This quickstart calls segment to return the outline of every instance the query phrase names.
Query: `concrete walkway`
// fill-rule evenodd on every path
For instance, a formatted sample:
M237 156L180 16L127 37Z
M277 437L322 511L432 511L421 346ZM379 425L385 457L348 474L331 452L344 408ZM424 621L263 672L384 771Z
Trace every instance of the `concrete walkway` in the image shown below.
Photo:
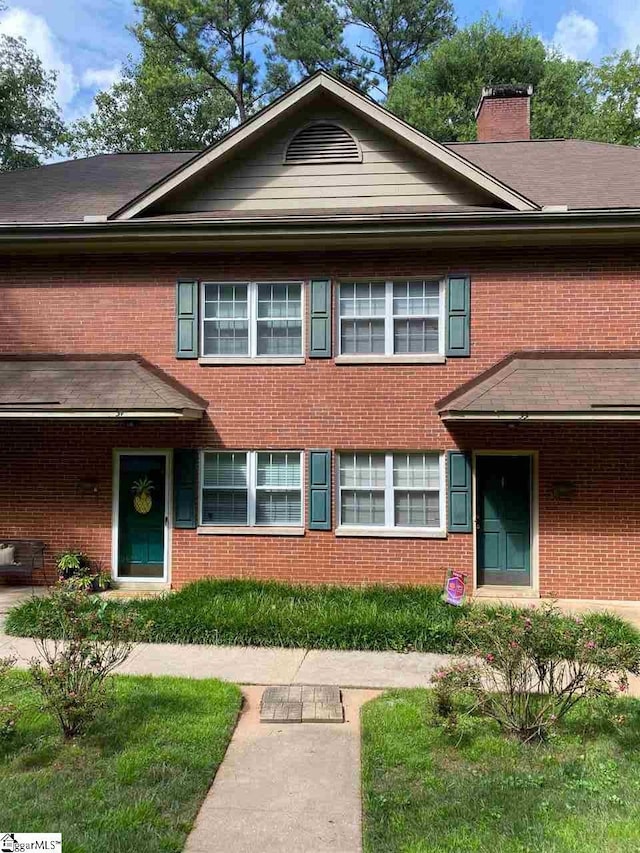
M243 689L245 707L223 763L203 804L184 853L213 853L220 850L229 853L281 853L287 851L310 853L359 853L361 846L360 755L360 709L362 704L378 694L371 691L343 691L345 724L308 723L283 725L267 725L259 723L259 705L262 688L247 687Z

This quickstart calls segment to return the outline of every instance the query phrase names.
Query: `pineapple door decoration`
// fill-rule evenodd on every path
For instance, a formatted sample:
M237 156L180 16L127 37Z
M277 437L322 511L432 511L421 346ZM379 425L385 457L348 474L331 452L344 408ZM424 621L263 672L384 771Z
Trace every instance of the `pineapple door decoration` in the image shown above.
M151 492L154 488L153 482L146 476L142 476L132 484L132 491L134 495L133 502L136 512L142 515L148 514L152 507L152 499Z

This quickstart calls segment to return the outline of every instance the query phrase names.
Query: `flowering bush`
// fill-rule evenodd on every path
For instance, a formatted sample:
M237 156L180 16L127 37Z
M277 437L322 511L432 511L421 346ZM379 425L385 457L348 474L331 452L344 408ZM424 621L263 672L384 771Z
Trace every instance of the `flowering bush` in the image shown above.
M9 738L15 730L17 711L16 707L10 703L6 703L0 698L0 742ZM15 663L15 658L10 657L0 658L0 688L4 687L3 683L8 673L12 668Z
M58 720L66 740L83 732L104 706L108 698L107 679L114 669L126 660L133 647L134 628L132 618L119 610L107 615L107 604L96 596L88 596L85 591L60 587L52 593L53 602L48 629L35 640L42 660L32 659L30 670L35 685L42 697L44 708Z
M475 607L459 622L457 649L466 657L434 674L433 682L436 687L436 706L439 713L450 721L454 713L455 692L465 690L474 697L472 711L496 720L504 730L526 742L545 739L551 729L579 702L587 697L611 696L628 688L628 672L640 672L640 640L618 620L593 616L585 618L565 616L553 605L545 605L536 609L525 610L508 607L489 608Z

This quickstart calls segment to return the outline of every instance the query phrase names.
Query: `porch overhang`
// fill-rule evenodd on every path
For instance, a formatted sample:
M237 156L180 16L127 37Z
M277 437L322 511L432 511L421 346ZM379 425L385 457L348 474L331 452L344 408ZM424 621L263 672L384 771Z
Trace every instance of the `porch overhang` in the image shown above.
M438 414L443 421L523 422L528 421L584 421L588 422L640 420L640 355L637 351L583 352L534 351L513 353L436 403Z
M147 364L137 356L119 355L97 356L48 356L10 356L0 359L0 420L194 420L202 418L207 405L200 398L179 386L176 381Z

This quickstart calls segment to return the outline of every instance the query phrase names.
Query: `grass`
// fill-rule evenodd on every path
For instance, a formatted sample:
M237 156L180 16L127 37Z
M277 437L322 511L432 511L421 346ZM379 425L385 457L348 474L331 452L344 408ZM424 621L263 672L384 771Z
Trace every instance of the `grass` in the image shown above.
M455 623L465 608L453 608L441 601L441 590L433 587L399 587L373 586L356 588L331 586L298 586L246 580L204 580L188 585L178 592L160 597L122 602L110 600L107 607L133 611L139 626L138 639L143 641L336 649L409 650L445 652L453 647ZM27 636L43 632L51 614L51 603L45 598L35 598L11 610L5 628L13 635Z
M492 722L474 719L460 740L435 725L431 696L427 690L391 691L363 708L363 776L365 853L608 853L636 853L640 848L640 702L629 699L618 700L613 711L593 703L576 708L556 735L545 745L527 746L503 736Z
M13 673L4 681L1 697L20 708L15 736L5 743L0 741L0 796L3 830L18 832L61 832L65 853L131 853L177 853L182 850L193 821L223 757L239 711L241 698L238 688L218 681L119 676L115 678L115 694L109 709L88 734L74 742L64 743L52 718L39 710L38 697L29 685L27 673Z

